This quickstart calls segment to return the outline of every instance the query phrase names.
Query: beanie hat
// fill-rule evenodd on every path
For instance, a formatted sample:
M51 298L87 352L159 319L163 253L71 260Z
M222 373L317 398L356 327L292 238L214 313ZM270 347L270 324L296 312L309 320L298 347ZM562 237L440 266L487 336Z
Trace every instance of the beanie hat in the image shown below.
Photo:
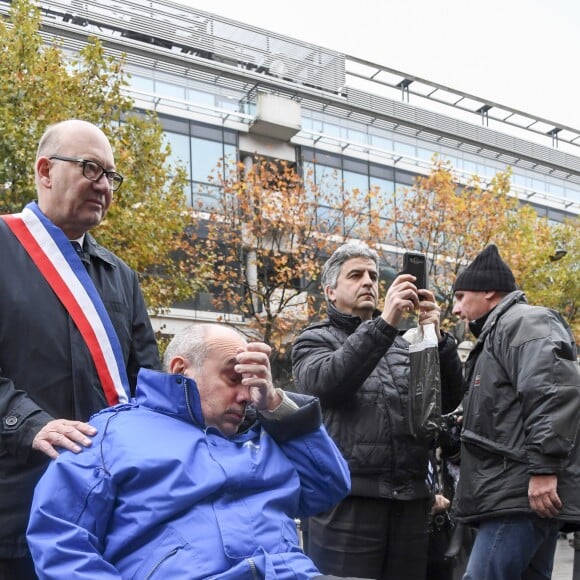
M514 276L510 268L500 257L497 245L491 244L476 256L476 257L470 265L458 275L453 287L453 291L503 291L510 292L517 289Z

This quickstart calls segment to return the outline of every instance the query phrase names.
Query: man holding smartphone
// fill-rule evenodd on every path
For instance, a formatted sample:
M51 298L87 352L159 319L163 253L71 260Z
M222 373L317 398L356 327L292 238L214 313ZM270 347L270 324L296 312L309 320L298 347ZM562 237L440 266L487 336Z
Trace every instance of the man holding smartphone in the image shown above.
M453 410L460 401L462 393L461 367L453 338L439 330L440 310L431 291L425 289L417 290L413 274L399 274L388 290L382 311L378 310L378 254L364 243L350 242L338 248L324 265L322 283L327 303L328 318L305 329L295 341L292 354L294 379L298 391L319 397L327 429L348 462L352 481L352 493L332 509L309 519L307 552L324 574L371 577L375 579L420 580L426 578L427 524L432 501L427 481L429 443L417 440L410 433L407 417L409 375L409 345L397 328L405 314L415 310L419 311L419 324L434 324L438 336L444 413Z

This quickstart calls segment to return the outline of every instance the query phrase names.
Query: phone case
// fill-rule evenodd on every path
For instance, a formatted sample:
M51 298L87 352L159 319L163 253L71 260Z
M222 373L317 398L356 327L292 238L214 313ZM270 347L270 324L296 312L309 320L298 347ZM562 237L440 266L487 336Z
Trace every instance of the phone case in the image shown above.
M427 274L426 259L425 255L417 252L406 252L404 255L403 268L403 272L411 274L416 277L415 285L416 285L418 289L427 289Z

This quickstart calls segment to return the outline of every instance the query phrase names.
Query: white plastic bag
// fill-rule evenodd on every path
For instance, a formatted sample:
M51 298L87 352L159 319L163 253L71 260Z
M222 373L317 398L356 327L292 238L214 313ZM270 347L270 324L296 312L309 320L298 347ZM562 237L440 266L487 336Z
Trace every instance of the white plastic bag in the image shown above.
M441 384L439 360L438 343L434 324L429 324L410 329L403 336L410 344L409 348L410 358L410 368L408 402L408 417L410 430L415 438L423 440L434 439L438 431L441 421Z

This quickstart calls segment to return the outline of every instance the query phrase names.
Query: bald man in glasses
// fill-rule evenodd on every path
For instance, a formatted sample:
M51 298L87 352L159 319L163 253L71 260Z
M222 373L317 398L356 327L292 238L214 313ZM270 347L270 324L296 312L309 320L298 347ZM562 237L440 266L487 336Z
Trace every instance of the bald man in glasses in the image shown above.
M0 580L17 578L24 580L36 578L25 538L25 532L34 488L49 461L65 448L77 453L91 444L95 429L84 422L97 411L130 398L139 368L160 368L158 349L136 274L120 259L96 242L89 232L102 222L124 177L116 170L112 147L104 133L93 124L80 120L66 120L49 127L40 140L35 165L37 200L29 204L19 213L0 217Z

